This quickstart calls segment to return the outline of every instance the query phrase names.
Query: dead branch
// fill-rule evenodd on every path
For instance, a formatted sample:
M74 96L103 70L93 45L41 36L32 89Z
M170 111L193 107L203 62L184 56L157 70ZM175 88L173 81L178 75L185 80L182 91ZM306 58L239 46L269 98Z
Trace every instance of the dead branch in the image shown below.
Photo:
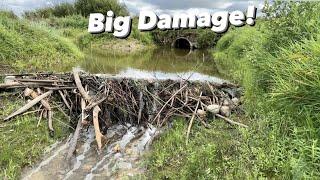
M238 122L233 121L230 119L223 116L219 114L216 114L216 116L222 119L223 119L229 123L233 125L237 125L245 128L248 128L248 126L240 123Z
M198 99L196 107L194 111L188 127L187 133L186 144L188 144L189 138L190 133L193 122L194 119L197 113L198 108L201 100L202 92L201 92L199 96L199 99Z
M28 103L24 106L4 119L4 121L7 121L16 116L26 111L32 107L43 99L47 97L52 94L53 91L49 91L39 96Z
M99 119L99 113L101 110L99 106L95 106L93 110L93 122L95 131L96 141L98 146L98 150L101 151L102 147L102 140L105 139L106 139L102 134L100 131L99 122L98 123Z
M91 98L86 92L82 85L79 75L78 71L74 70L73 73L75 83L80 93L85 100L89 102L91 99Z
M77 124L77 126L71 141L69 147L69 149L67 155L67 160L71 160L70 159L72 156L74 151L75 151L77 143L80 133L82 126L81 120L80 118Z

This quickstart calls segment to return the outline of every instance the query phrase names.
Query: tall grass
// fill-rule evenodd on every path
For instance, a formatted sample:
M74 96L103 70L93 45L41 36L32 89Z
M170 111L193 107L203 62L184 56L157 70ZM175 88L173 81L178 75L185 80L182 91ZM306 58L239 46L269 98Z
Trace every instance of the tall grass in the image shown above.
M319 109L320 89L319 32L317 26L319 14L320 4L316 2L308 2L292 3L284 2L283 6L275 3L269 17L269 21L263 22L260 27L239 29L229 33L219 40L215 56L222 65L231 64L230 75L243 85L245 89L246 109L250 118L252 119L253 127L248 133L250 137L241 149L242 154L246 154L251 160L241 159L241 163L248 163L255 176L297 178L313 178L319 176L320 150L319 139L320 117ZM304 20L309 17L309 21Z
M27 69L31 71L39 69L46 70L52 70L52 68L63 68L62 65L66 68L76 61L82 59L83 55L73 43L59 35L56 31L52 30L45 26L41 26L38 24L31 23L28 21L17 19L1 13L0 18L0 61L11 64L18 69Z
M264 178L273 179L317 179L320 175L320 146L319 142L320 132L320 114L319 110L320 100L320 41L319 22L320 2L276 2L265 10L266 19L258 20L256 27L246 27L234 29L224 35L218 42L214 54L216 62L220 67L226 67L224 73L244 87L244 106L246 113L242 118L249 122L249 130L239 129L240 134L232 138L239 142L222 148L223 150L234 149L233 156L217 156L217 152L206 156L221 159L227 158L226 163L231 165L222 176L227 179L241 179L245 178L254 179ZM200 152L197 147L185 147L183 145L167 144L176 141L171 138L161 139L155 147L160 150L156 151L163 161L174 170L170 171L173 177L188 179L180 170L180 168L170 164L177 161L187 170L195 165L186 159ZM209 163L200 156L195 166L213 169L212 173L218 176L222 174L218 170L225 168L225 164ZM154 169L155 165L149 164L150 168L156 177L166 172L169 168L160 165ZM210 132L204 132L207 139L194 136L194 140L210 146L214 140L209 136ZM164 153L172 147L177 147L178 152L174 157ZM194 170L196 178L203 178L203 173ZM219 148L219 143L214 145ZM178 172L174 173L177 167ZM209 173L210 177L214 177Z

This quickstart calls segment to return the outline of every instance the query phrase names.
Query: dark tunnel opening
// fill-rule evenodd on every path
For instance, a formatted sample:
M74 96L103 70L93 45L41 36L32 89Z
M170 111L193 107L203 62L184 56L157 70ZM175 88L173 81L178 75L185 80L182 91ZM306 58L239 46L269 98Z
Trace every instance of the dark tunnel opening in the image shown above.
M180 39L176 39L174 43L174 48L185 49L191 49L192 47L190 41L184 38L178 38Z

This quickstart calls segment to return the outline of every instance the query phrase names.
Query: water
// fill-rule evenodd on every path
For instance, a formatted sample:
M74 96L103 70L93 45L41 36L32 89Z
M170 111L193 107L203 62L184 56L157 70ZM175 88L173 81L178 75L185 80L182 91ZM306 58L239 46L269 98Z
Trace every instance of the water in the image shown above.
M175 49L163 47L162 48L150 49L134 53L117 53L99 49L92 49L87 51L86 56L86 60L80 64L80 68L87 72L94 74L109 74L131 78L141 78L172 79L177 79L202 80L222 82L222 76L214 61L210 52L206 50L197 50L193 51L181 49Z
M141 157L147 150L154 137L160 132L156 128L151 125L147 127L141 127L131 126L130 124L124 125L119 124L110 127L106 136L109 142L100 154L96 150L97 144L96 146L94 135L94 130L91 126L87 131L83 130L81 133L81 137L76 150L76 155L69 164L65 159L69 146L68 141L58 143L49 151L48 156L40 163L31 169L27 169L22 176L25 180L35 179L40 180L52 179L59 180L73 180L84 179L88 180L97 179L115 179L136 178L141 176L145 171L144 167L141 164Z
M41 162L32 168L26 169L22 179L56 179L60 180L75 179L84 179L88 180L95 179L127 179L133 178L137 179L145 173L145 169L141 164L142 155L147 151L152 140L159 132L156 128L151 125L147 127L139 127L128 125L121 125L117 124L109 128L106 135L109 142L100 154L96 150L97 146L95 140L94 129L90 128L81 132L81 137L78 143L75 156L69 164L65 159L68 149L68 141L57 143L49 150L48 156ZM193 51L165 48L157 48L134 53L117 53L99 49L92 49L87 51L85 61L79 62L78 67L89 73L96 74L110 75L118 77L152 79L180 79L213 81L220 83L225 81L221 75L210 53L205 50L199 50Z

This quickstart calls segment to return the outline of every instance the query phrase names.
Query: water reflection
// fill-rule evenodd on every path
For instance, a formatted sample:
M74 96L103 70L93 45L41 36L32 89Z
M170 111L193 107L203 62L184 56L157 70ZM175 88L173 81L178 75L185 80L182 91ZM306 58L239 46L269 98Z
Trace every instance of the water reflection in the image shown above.
M206 79L210 76L221 77L221 76L210 53L205 50L197 50L193 51L180 49L163 48L150 49L139 52L127 54L123 53L117 53L99 49L92 49L86 53L86 60L81 65L82 69L88 72L96 74L112 74L126 76L126 75L144 77L155 76L159 79L175 76L180 77L180 76L187 77L191 75L200 79Z

